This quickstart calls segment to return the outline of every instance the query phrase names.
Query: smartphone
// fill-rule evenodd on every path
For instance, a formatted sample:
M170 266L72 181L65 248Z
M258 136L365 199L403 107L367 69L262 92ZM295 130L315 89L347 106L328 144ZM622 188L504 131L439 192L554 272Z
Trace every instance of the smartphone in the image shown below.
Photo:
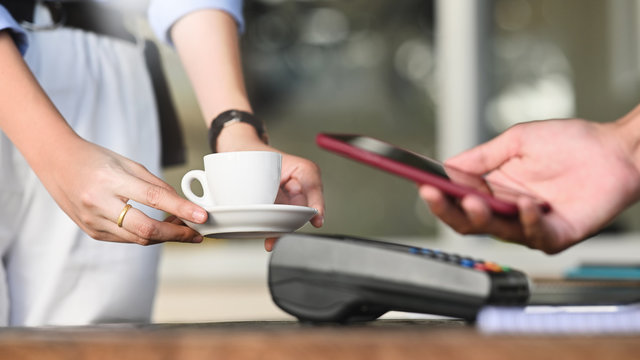
M437 188L449 196L459 199L469 194L474 194L485 200L494 213L512 218L518 215L517 198L523 196L528 196L538 204L543 212L547 212L551 209L549 204L537 199L533 196L497 183L488 181L482 176L467 173L415 152L399 147L378 139L362 135L352 134L321 133L316 136L316 143L322 148L413 181L419 184L428 184Z

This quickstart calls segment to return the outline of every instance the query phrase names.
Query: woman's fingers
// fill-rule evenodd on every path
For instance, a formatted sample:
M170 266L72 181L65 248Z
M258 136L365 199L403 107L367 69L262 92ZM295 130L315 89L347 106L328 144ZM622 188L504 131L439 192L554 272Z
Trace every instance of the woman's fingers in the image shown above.
M159 221L151 218L137 208L135 203L129 204L114 197L109 200L105 200L104 206L100 207L100 213L95 213L80 220L85 225L84 230L93 238L105 241L126 242L148 245L166 241L198 243L202 241L202 236L192 229L186 226L175 216L168 221Z
M177 216L183 219L198 223L203 223L207 218L208 214L203 208L187 200L180 197L175 190L144 181L137 178L135 178L125 184L128 184L122 189L119 195L126 199L131 199L142 204L158 209Z
M120 228L125 231L117 230L116 234L131 242L145 245L149 242L167 242L165 241L198 243L202 242L202 236L189 227L168 222L164 222L153 219L134 207L131 207L127 212L123 220Z
M264 244L265 249L267 252L271 252L272 251L274 247L276 242L277 242L278 238L266 238Z
M324 223L325 206L320 171L316 164L308 160L291 155L285 154L283 158L283 167L281 183L281 189L275 202L306 206L316 209L318 212L310 221L313 226L317 227L321 227Z

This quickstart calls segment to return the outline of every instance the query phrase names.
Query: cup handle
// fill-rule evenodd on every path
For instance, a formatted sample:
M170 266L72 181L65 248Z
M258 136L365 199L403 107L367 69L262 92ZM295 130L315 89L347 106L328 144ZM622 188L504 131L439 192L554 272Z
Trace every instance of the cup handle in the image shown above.
M205 208L212 206L213 204L207 183L207 179L204 171L200 170L191 170L184 175L181 182L181 186L183 193L187 199ZM203 195L201 196L194 194L191 188L191 185L194 180L197 180L201 185L203 189Z

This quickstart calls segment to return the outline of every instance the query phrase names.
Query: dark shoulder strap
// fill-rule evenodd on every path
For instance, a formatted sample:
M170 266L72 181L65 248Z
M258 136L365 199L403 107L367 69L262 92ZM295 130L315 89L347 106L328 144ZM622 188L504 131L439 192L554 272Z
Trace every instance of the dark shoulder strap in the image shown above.
M33 21L33 17L35 4L35 1L25 0L0 0L0 5L4 6L14 18L18 23L22 21L26 21L30 22Z

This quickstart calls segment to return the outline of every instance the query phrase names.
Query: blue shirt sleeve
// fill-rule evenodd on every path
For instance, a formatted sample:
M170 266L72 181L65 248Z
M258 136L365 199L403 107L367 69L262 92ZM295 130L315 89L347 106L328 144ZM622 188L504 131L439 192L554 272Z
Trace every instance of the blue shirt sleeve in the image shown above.
M28 45L28 41L26 33L18 24L13 18L8 11L4 6L0 5L0 31L5 30L9 30L15 43L22 55L24 55L27 49Z
M148 9L148 14L149 22L155 34L162 40L172 45L172 43L169 32L172 26L182 17L196 10L209 9L215 9L224 11L228 13L234 18L238 25L239 32L244 32L244 21L242 12L243 0L182 0L178 1L174 0L152 0Z

